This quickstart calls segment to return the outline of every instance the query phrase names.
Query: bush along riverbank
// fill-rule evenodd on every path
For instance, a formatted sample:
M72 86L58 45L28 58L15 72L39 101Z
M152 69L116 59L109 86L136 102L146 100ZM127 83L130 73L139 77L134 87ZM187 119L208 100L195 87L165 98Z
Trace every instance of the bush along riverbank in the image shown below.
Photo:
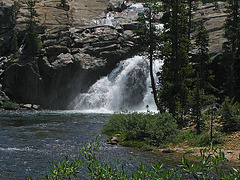
M155 150L155 152L176 152L186 154L186 153L200 156L200 150L204 147L208 147L212 144L217 148L221 148L226 154L226 158L230 160L236 161L240 152L240 131L238 131L240 126L240 107L238 103L234 103L227 98L226 99L221 106L221 108L211 107L203 111L197 122L195 116L188 115L175 117L168 113L156 113L148 112L144 113L130 112L126 112L116 113L110 117L103 127L103 133L113 138L117 134L117 140L121 145L142 148L146 150Z
M192 163L184 157L182 159L182 164L177 168L165 168L160 162L156 162L153 166L140 165L135 171L131 172L127 170L117 161L113 164L108 164L101 161L101 157L98 156L98 152L100 147L100 142L98 137L95 142L91 142L84 147L80 150L80 154L74 159L71 159L68 155L60 162L56 164L50 164L49 173L42 178L43 180L56 179L81 179L81 174L86 174L85 178L90 179L119 179L128 180L151 179L180 179L178 180L187 179L240 179L240 166L235 166L232 168L228 168L233 167L228 161L226 161L224 153L221 152L211 146L210 148L206 148L201 151L201 156L196 158L198 163ZM35 178L27 178L30 179L37 179ZM224 167L228 167L227 169Z

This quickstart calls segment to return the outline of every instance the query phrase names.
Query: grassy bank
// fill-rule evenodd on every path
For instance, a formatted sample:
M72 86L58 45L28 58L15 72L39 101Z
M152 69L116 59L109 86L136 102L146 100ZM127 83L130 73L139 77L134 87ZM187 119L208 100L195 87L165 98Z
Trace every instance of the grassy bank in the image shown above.
M102 132L110 137L118 134L121 145L137 147L147 150L158 148L171 148L184 146L199 147L205 147L210 145L211 143L215 145L220 145L226 142L226 138L234 132L232 131L224 131L225 127L221 121L225 116L220 114L220 110L219 112L214 114L208 113L204 116L202 116L201 128L201 132L197 133L194 122L194 118L190 116L181 117L181 120L174 118L171 114L167 113L151 113L153 112L139 113L136 112L132 113L128 112L116 113L109 118L108 122L104 126ZM236 129L237 125L236 122L232 128ZM229 129L229 124L227 124L227 125Z
M111 116L108 122L104 125L103 129L103 133L109 136L113 136L116 134L120 134L119 140L122 145L131 146L147 149L153 149L158 147L162 148L172 146L172 144L177 144L182 143L186 141L190 144L200 146L210 144L209 137L208 133L202 133L197 135L195 131L190 130L179 129L177 122L170 114L166 113L163 114L147 112L148 113L134 113L117 113Z
M110 117L108 122L104 125L103 129L103 133L112 136L115 134L120 134L120 143L123 145L129 146L142 147L146 149L152 148L169 143L173 143L177 139L177 135L180 133L177 127L177 124L175 120L171 115L167 113L163 114L158 114L147 112L149 113L117 113Z

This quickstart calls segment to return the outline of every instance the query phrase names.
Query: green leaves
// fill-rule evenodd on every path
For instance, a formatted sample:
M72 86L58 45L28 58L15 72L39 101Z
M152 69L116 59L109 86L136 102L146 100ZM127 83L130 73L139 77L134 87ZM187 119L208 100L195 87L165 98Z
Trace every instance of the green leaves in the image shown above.
M35 0L28 0L26 1L28 8L27 7L29 14L28 13L26 23L27 23L26 32L26 36L25 34L26 40L26 48L25 52L27 56L33 57L37 55L39 53L42 46L40 38L39 39L37 29L38 25L38 21L34 18L38 16L38 15L35 9L35 5L37 1Z
M215 148L211 145L209 148L202 149L200 152L200 157L195 157L197 161L197 163L190 163L184 156L182 159L182 165L181 166L184 172L191 175L196 179L211 179L213 176L215 180L216 179L220 178L221 179L227 179L230 177L234 179L239 176L239 167L237 168L232 168L227 174L225 167L227 167L227 161L226 161L224 153L219 149ZM231 174L231 176L228 175Z
M81 174L80 168L81 168L83 164L79 158L77 158L73 161L71 161L69 160L69 156L65 156L65 157L62 162L60 162L54 165L50 163L49 164L49 165L52 169L48 171L52 174L50 176L46 176L42 179L45 180L46 180L51 179L49 180L56 179L70 179L77 176L79 174Z
M165 113L159 114L161 113L153 113L150 112L146 113L121 113L115 114L109 118L109 121L104 125L103 130L104 133L110 132L119 133L123 134L125 140L136 140L145 142L149 144L149 145L153 145L157 146L162 143L166 141L171 141L172 137L176 135L178 133L177 126L175 119L173 118L171 114Z
M221 130L225 132L235 131L239 129L240 125L240 106L238 102L234 103L234 100L230 101L231 100L227 97L223 103L222 102L222 107L220 111L221 113L221 115L220 122L222 126Z
M189 106L188 100L190 96L190 92L189 88L192 84L189 84L191 76L192 70L190 63L189 65L188 49L190 42L188 38L188 20L185 2L181 0L176 0L172 1L163 1L162 7L163 11L162 23L164 23L164 27L163 32L161 35L161 41L162 45L160 51L161 49L161 58L164 59L164 64L162 68L162 72L160 73L159 82L161 88L159 91L159 97L161 104L161 109L162 109L171 113L175 116L179 113L187 113L190 107Z
M50 174L42 178L44 180L72 179L81 179L80 174L85 173L88 179L97 180L101 180L105 179L110 180L153 180L180 179L178 180L186 179L190 179L194 178L198 180L201 179L231 179L236 180L240 178L240 166L235 166L228 171L224 168L228 165L224 154L221 150L217 149L212 146L208 148L202 149L200 152L200 157L195 157L197 161L196 163L192 163L187 159L183 155L182 161L182 165L179 165L180 169L170 168L165 168L160 162L156 162L154 165L148 166L144 164L139 165L136 170L131 172L125 170L118 160L115 161L114 164L108 164L101 162L100 156L99 158L97 154L99 150L100 144L99 137L97 136L95 141L89 143L80 150L80 155L76 158L71 160L69 156L66 156L62 161L55 164L49 163L51 169L49 170ZM37 179L31 177L30 179Z

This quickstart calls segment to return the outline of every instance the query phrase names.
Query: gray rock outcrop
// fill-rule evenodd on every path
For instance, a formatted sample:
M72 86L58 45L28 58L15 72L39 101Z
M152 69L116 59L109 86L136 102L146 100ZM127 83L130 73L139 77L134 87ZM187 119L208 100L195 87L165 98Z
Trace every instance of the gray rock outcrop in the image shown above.
M204 4L200 2L199 3L199 7L195 10L193 12L193 19L196 23L197 22L202 20L209 36L209 53L212 58L214 58L222 52L222 46L223 44L226 40L223 35L224 35L224 23L227 16L226 10L225 5L226 7L226 2L217 1L219 2L212 3L208 3ZM196 32L192 33L193 37L193 44L195 40L194 37L195 33ZM193 53L194 53L198 50L194 48Z
M85 91L90 86L101 76L107 75L116 65L119 61L133 55L134 51L132 50L133 38L128 35L118 33L116 29L108 26L96 27L92 27L78 28L80 29L74 28L69 29L67 28L49 31L45 32L41 37L43 44L43 48L39 57L30 61L27 60L17 61L13 63L5 70L3 82L3 89L10 97L20 102L35 104L40 104L41 107L50 108L65 109L70 101L78 94Z

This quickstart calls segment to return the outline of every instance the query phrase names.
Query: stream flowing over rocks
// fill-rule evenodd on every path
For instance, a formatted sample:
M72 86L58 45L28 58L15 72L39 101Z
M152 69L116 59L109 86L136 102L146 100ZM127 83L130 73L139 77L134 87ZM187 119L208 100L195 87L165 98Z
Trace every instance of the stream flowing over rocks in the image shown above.
M98 81L101 77L106 76L123 60L133 57L137 52L134 46L136 39L133 32L137 27L136 19L139 12L143 12L143 6L139 3L126 2L117 0L113 1L103 0L75 0L69 1L65 7L60 6L60 1L49 0L36 3L36 10L39 15L38 19L40 23L39 34L43 46L39 55L31 59L25 58L20 59L9 56L8 61L1 65L0 75L1 79L0 84L0 88L15 102L29 104L38 104L44 108L57 109L78 108L84 99L80 100L82 95L92 91L90 87ZM197 21L203 19L211 38L210 47L210 55L215 58L221 50L221 45L225 40L221 35L223 32L223 23L226 16L224 12L224 2L218 2L218 6L211 4L202 4L195 11L194 19ZM4 6L0 6L0 38L1 42L10 42L12 33L14 29L18 31L18 40L20 45L19 54L24 53L25 44L24 37L26 24L25 23L27 11L26 4L20 0L20 11L17 15L11 13L10 8L12 1L6 0ZM129 75L125 82L126 86L134 86L137 88L121 89L129 95L124 98L129 98L131 102L120 105L121 109L125 105L130 107L134 104L143 102L147 91L147 77L141 68L146 65L140 65L135 68ZM4 56L9 55L9 47L5 46L0 48L0 56ZM140 77L139 86L135 86L136 79L130 79L134 73ZM137 94L138 90L140 86L144 87ZM85 106L93 106L82 103ZM106 101L98 103L104 103L106 106ZM94 108L99 108L95 104ZM216 23L212 24L213 19ZM131 98L132 96L136 96L136 98ZM79 102L75 103L78 98Z

